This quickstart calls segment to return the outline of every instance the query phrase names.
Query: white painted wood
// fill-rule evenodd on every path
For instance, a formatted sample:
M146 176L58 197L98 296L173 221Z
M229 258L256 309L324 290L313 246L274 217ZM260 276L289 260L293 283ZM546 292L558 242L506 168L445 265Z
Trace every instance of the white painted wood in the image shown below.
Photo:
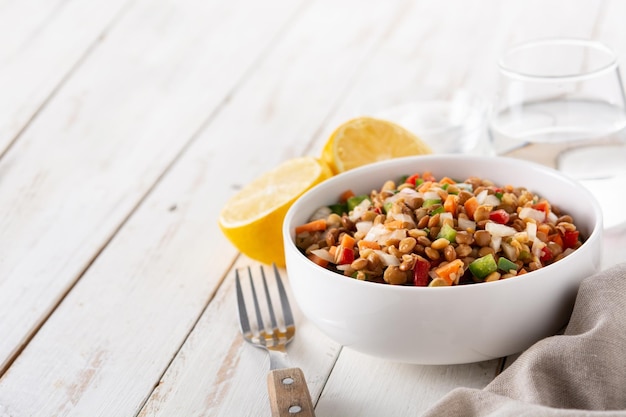
M350 20L358 0L334 9L331 17L324 13L330 3L321 2L310 6L249 80L241 86L228 104L124 226L0 381L0 403L13 415L43 415L50 410L60 415L100 415L123 415L137 409L149 394L194 323L235 253L218 231L215 219L228 193L234 177L245 174L246 181L256 174L260 163L267 169L291 152L301 154L308 141L294 139L298 130L305 138L311 136L328 113L328 108L319 104L336 99L350 79L352 68L368 54L372 44L383 34L383 27L371 31L371 23L392 14L393 8L372 9L359 20ZM36 400L17 395L13 388L27 385L38 394ZM315 30L326 23L335 24L339 31L317 35ZM196 379L186 379L176 383L196 389ZM250 143L250 138L256 136L269 142ZM303 324L300 338L306 341L307 326ZM300 365L308 374L313 362ZM300 115L294 111L294 105L305 106ZM286 154L274 151L280 145L286 146ZM278 69L291 67L288 78ZM316 350L314 354L326 357L326 350ZM201 376L194 371L203 371L192 365L193 377ZM260 386L265 387L265 374L263 370ZM290 114L295 115L287 125L285 117ZM311 103L303 101L303 97L311 97ZM140 84L135 79L129 86ZM175 203L177 210L168 211ZM335 361L332 354L325 359ZM153 149L141 149L147 154ZM268 155L259 161L259 155Z
M0 231L0 254L0 373L99 252L154 183L231 91L242 80L298 9L298 3L275 0L261 4L226 0L200 1L165 1L136 1L97 48L68 81L0 162Z
M106 33L108 28L122 12L129 0L66 1L12 0L0 3L0 154L28 124L45 103L72 73L75 68Z
M336 125L355 113L364 101L403 90L435 87L445 96L458 87L472 88L489 95L494 88L495 59L504 47L527 38L550 35L592 36L613 45L624 56L624 3L580 1L573 8L570 1L409 1L376 2L319 0L314 2L225 0L138 0L119 13L107 33L34 120L8 112L15 133L27 122L28 128L0 163L0 368L11 365L0 379L0 416L132 415L151 416L253 416L270 414L265 380L269 364L266 353L244 344L238 332L231 265L237 253L221 234L215 222L221 206L238 187L284 159L305 153L316 154ZM288 349L294 364L303 368L319 416L418 415L455 386L484 387L499 369L499 361L457 366L416 366L390 363L338 347L302 316L295 305L299 335ZM76 17L94 4L17 2L0 2L0 21L15 29L19 16L29 16L15 40L0 44L0 57L19 56L25 71L15 80L28 80L48 55L43 45L71 32L59 16L74 6ZM26 99L8 99L7 104L28 102L32 112L58 83L60 69L89 42L70 44L74 52L56 62L56 77ZM610 262L624 261L624 240L608 238ZM96 9L84 22L106 22L103 9ZM24 50L30 33L36 34L33 48ZM256 263L240 256L234 267ZM9 360L29 341L14 363ZM42 324L36 337L27 339Z
M350 415L372 417L388 415L401 416L416 416L421 414L431 405L451 390L457 387L484 388L493 378L499 361L496 360L474 364L447 366L426 366L398 364L367 356L351 350L344 348L316 408L316 417L323 417Z
M269 369L269 358L267 353L244 342L238 328L237 312L234 284L234 273L230 272L207 309L139 415L143 417L180 415L191 416L229 416L233 415L246 416L270 415L270 408L266 379ZM293 365L301 367L307 380L307 384L314 401L319 396L339 352L339 346L325 337L307 321L303 319L297 306L292 300L291 304L296 320L296 338L288 346L288 356ZM235 266L238 270L251 264L256 273L259 265L242 256ZM283 281L289 290L289 282L282 268ZM269 279L270 290L274 291L273 279Z

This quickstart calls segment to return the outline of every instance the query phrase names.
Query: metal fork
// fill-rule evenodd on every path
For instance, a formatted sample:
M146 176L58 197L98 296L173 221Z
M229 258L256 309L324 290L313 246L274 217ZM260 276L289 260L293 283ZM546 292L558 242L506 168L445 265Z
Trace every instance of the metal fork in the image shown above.
M238 309L241 331L245 340L255 346L267 350L270 356L270 371L267 378L270 403L273 417L285 417L289 416L308 417L314 417L313 406L304 375L300 368L290 366L285 347L295 336L295 324L285 289L277 267L273 265L283 318L284 328L280 327L277 322L265 275L264 267L260 266L260 274L266 299L270 327L267 327L268 317L263 317L254 283L251 268L247 267L257 326L255 330L251 327L245 303L239 271L235 270Z

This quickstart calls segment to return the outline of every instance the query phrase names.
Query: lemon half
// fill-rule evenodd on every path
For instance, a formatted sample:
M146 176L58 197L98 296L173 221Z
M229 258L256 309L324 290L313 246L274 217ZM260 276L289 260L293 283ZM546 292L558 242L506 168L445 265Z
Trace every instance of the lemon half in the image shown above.
M432 153L431 148L414 134L402 127L390 121L368 117L359 117L348 121L339 126L331 135L323 148L321 157L330 167L335 174L343 172L366 164L398 157L428 154Z
M275 263L279 266L284 266L285 262L282 232L282 224L287 211L296 199L306 191L318 183L332 176L332 172L324 162L312 157L302 157L288 160L257 178L240 190L237 194L230 198L221 211L218 222L223 233L239 251L251 258L267 264Z

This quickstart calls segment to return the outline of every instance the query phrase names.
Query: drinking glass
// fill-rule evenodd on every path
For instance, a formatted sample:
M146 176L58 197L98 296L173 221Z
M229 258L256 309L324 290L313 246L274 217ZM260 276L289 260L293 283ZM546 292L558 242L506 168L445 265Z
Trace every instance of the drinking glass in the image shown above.
M621 196L615 191L626 186L626 142L625 138L626 118L626 101L616 56L608 47L597 41L578 39L542 39L518 45L507 51L499 61L499 84L489 125L490 138L496 154L532 160L560 170L583 183L597 198L603 207L606 228L625 222L626 216L619 209Z

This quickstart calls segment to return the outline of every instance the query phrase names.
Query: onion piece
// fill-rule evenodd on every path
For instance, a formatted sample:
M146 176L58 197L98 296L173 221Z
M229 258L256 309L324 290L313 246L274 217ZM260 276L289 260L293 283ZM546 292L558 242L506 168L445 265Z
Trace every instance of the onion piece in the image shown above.
M532 254L538 258L542 257L541 256L541 253L546 244L539 239L535 238L532 245L531 250Z
M500 199L498 199L498 197L492 194L488 194L485 198L483 204L483 205L495 207L499 206L501 202L500 203Z
M373 222L371 221L360 221L355 224L358 233L359 232L367 234L371 229L373 226Z
M550 211L547 216L546 222L553 224L556 224L558 217L554 212Z
M438 192L432 191L428 191L423 194L423 198L426 200L440 200L441 198L441 197Z
M518 257L518 254L514 246L508 243L502 241L501 246L502 250L504 253L506 258L513 262L517 261Z
M361 216L371 207L371 201L368 199L364 199L361 203L356 206L349 214L349 219L354 222L355 222L362 217Z
M389 234L388 230L385 228L383 224L377 224L373 226L372 226L363 239L364 240L369 241L378 242L382 235L383 236Z
M489 232L493 237L500 237L511 236L518 232L512 227L505 225L489 221L485 226L485 230Z
M323 206L319 208L313 213L313 214L310 219L310 221L325 219L332 213L332 210L327 206Z
M414 189L409 187L406 187L399 191L400 192L395 195L402 194L407 194L417 196L422 194L420 193Z
M374 251L379 257L382 263L386 266L396 266L400 265L400 261L393 255L387 253L381 250L374 250Z
M453 214L449 212L444 212L439 214L439 224L442 225L444 224L446 220L451 221L453 222L454 218L453 219Z
M501 246L502 241L502 237L500 236L492 236L491 239L490 243L490 247L495 251L493 252L498 252Z
M397 230L393 230L389 235L389 239L403 240L405 237L406 239L407 231L406 229L395 229Z
M488 190L486 189L485 189L479 193L476 197L477 201L480 205L483 205L485 200L486 199L488 194Z
M545 222L546 217L545 212L531 208L532 207L525 207L520 210L520 211L518 215L519 218L523 220L528 219L533 219L538 222Z
M461 229L466 231L469 230L475 231L476 229L476 222L472 220L464 218L459 218L458 221L458 227Z
M464 183L457 183L455 184L459 189L471 192L473 191L473 188L471 184L462 182Z
M394 220L398 220L404 223L406 223L412 226L416 225L413 219L410 215L403 213L395 213L391 212L388 214L388 218L390 218Z
M528 240L530 241L534 241L536 239L537 227L536 223L530 222L527 223L526 231L528 236Z
M336 263L334 258L327 249L317 249L315 250L311 250L311 253L319 257L320 258L332 263Z

